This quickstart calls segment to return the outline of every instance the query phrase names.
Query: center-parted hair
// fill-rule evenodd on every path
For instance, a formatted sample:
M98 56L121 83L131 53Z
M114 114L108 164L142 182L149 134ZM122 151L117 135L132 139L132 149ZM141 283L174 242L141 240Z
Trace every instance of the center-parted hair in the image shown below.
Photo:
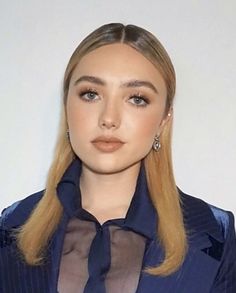
M124 25L120 23L110 23L102 26L91 33L81 42L72 55L67 66L64 77L62 103L60 125L52 163L48 173L45 191L43 196L24 225L19 228L17 234L18 246L22 253L27 263L31 265L40 265L44 260L47 246L60 221L63 212L63 208L57 197L56 190L57 185L65 171L76 155L66 135L67 125L66 109L68 92L71 77L75 68L83 56L96 49L102 46L118 43L123 43L135 49L148 59L157 69L164 79L167 90L167 94L165 116L172 107L176 85L175 72L170 58L162 45L155 36L148 31L140 27L133 25ZM177 270L185 258L187 247L186 233L184 225L180 199L173 175L173 171L171 153L171 141L172 117L167 123L160 137L162 148L157 152L151 149L147 156L144 158L145 168L150 196L157 213L157 226L156 237L164 252L164 258L161 263L151 268L145 268L144 271L154 275L168 275Z

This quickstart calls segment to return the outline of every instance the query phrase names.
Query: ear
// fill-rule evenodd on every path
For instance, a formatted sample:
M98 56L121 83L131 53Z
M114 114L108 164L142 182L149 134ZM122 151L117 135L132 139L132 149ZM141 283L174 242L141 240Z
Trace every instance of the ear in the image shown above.
M173 119L173 107L170 107L169 111L165 115L162 119L158 127L158 132L156 132L160 135L165 127L168 123L169 121Z

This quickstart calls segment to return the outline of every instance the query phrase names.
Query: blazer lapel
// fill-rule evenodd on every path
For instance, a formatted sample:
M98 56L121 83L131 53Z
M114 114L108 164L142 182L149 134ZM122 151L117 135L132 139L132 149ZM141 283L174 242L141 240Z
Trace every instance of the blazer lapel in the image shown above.
M189 244L188 251L184 262L178 271L166 277L161 277L153 276L143 273L141 275L138 288L136 293L140 293L144 292L155 293L158 287L158 292L163 293L173 292L178 293L208 293L216 276L220 264L220 260L223 252L223 245L224 239L217 222L209 206L204 202L190 196L185 195L181 192L181 196L185 223ZM148 246L144 258L144 267L155 266L163 259L163 251L159 244L154 239Z
M178 293L200 293L208 293L215 278L220 262L208 255L199 248L194 247L190 247L186 258L181 268L175 273L169 276L165 277L158 277L145 274L147 273L142 273L140 279L138 289L136 293L148 292L151 293L156 293L158 287L158 292L163 293L173 292ZM160 248L153 242L147 253L145 257L146 259L145 266L155 266L154 259L160 259L163 254ZM202 246L206 248L209 242L206 238L206 245Z

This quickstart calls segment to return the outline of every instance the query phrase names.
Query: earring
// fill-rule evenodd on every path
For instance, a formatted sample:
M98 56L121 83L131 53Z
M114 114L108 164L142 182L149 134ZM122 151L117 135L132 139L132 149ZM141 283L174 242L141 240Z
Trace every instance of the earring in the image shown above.
M160 138L157 134L154 139L153 146L152 145L153 148L156 152L159 151L160 147L161 148Z
M66 135L69 141L70 137L69 129L67 129Z

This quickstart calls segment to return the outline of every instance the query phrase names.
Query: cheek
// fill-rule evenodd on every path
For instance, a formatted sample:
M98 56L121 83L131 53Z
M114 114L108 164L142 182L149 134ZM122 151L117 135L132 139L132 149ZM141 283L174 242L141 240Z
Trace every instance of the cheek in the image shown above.
M89 135L92 124L91 120L91 116L86 115L86 111L83 110L81 106L80 106L75 103L68 101L67 108L66 107L67 113L67 118L68 124L70 131L70 141L72 148L79 158L83 152L83 147L87 147L85 143L85 138L89 139L88 135Z
M66 111L67 111L67 119L69 127L72 133L73 131L77 132L80 129L82 131L92 123L92 119L93 115L88 115L87 111L85 110L81 104L77 103L71 98L72 99L68 99Z
M130 119L130 125L132 125L133 131L138 139L144 140L147 142L152 142L152 141L154 137L157 133L159 128L158 125L160 125L161 121L161 115L157 111L153 112L145 113L145 116L141 113L140 115L136 115L131 121Z

